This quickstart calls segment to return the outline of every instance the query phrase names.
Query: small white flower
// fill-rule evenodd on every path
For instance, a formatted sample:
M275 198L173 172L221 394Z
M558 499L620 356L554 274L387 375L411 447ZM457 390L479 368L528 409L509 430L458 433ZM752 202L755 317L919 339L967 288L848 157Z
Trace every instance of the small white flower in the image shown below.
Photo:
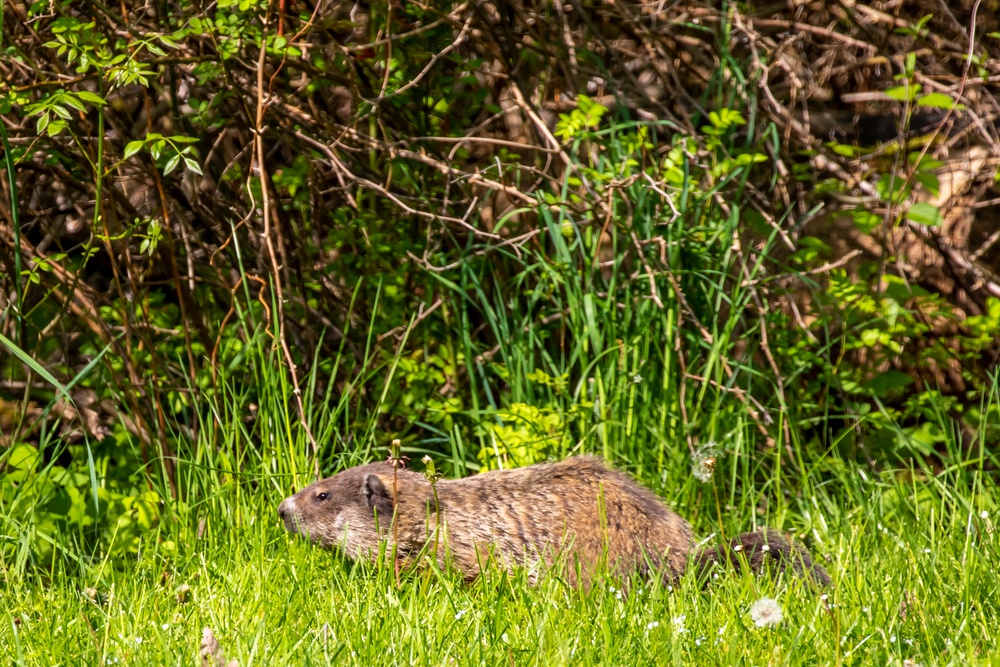
M653 629L659 626L659 622L654 620L654 621L649 622L646 627L648 631L649 630Z
M923 550L925 554L929 554L931 553L931 549L930 548L926 548Z
M160 626L163 631L167 631L169 629L169 625L168 623L164 623Z
M733 550L734 552L738 552L742 551L743 546L739 544L735 544L737 545L734 545Z
M507 643L509 642L509 639L507 633L503 633L501 636L501 638L502 642Z
M685 626L686 616L682 614L672 619L673 626L677 634L682 634L687 631Z
M767 597L759 599L751 606L750 613L751 617L757 626L762 628L767 627L774 626L780 623L783 617L782 609L776 600Z
M143 641L144 640L140 637L136 637L135 636L134 641L137 646L140 645Z
M869 613L869 607L865 606L862 608L863 613Z
M761 546L761 551L766 552L768 552L770 549L769 545L765 544Z
M980 517L985 520L989 517L989 513L986 509L980 512Z
M643 379L641 375L637 373L635 373L631 378L633 383L635 384L639 384L641 383Z
M465 615L468 613L468 609L460 609L454 616L455 620L459 620Z

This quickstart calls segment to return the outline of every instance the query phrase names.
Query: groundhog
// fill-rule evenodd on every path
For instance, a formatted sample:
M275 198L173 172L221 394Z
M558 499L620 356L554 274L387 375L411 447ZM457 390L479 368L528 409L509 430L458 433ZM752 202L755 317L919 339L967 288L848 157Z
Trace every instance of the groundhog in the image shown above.
M484 473L458 480L439 480L433 488L425 475L383 462L355 467L315 483L283 501L277 510L287 530L308 536L314 543L327 547L339 546L351 559L375 559L382 541L391 549L395 539L396 555L404 564L428 554L443 565L450 560L469 581L474 580L492 557L505 568L526 567L533 582L541 571L560 561L567 580L574 585L588 585L595 571L602 567L613 575L661 573L668 581L679 577L691 561L704 570L716 564L748 565L757 573L769 562L779 571L788 569L823 586L831 582L827 574L813 563L808 551L790 543L776 530L743 534L725 546L697 551L690 524L664 504L659 497L626 474L606 467L600 458L580 455L560 462Z

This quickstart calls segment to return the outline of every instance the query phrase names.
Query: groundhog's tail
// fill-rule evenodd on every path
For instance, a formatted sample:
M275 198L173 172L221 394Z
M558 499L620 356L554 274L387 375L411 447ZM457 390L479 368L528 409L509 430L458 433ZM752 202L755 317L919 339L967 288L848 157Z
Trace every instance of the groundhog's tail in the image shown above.
M814 563L810 554L806 549L792 543L776 530L763 530L757 532L745 533L733 539L726 545L704 549L696 555L695 560L700 572L707 572L719 566L731 565L737 569L747 562L754 573L761 573L769 563L771 567L781 572L789 570L799 576L811 578L817 585L826 586L832 583L829 575L819 566Z

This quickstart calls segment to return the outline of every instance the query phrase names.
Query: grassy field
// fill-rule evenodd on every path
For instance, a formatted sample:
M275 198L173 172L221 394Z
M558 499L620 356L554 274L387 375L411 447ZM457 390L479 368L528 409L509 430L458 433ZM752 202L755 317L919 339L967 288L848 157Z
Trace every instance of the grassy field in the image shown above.
M816 462L806 475L773 467L764 475L759 453L741 451L738 437L720 455L715 477L708 485L693 478L689 457L671 456L659 474L648 465L638 475L690 519L708 541L765 524L802 537L833 577L834 585L821 594L800 580L730 573L704 591L690 574L671 588L633 580L626 596L609 580L586 592L569 588L553 575L532 588L522 576L490 571L478 582L466 586L455 574L429 570L404 575L397 587L391 564L355 565L285 534L274 510L295 477L280 467L266 474L267 461L253 461L258 472L238 483L219 460L205 460L180 468L178 480L197 504L168 506L157 526L139 537L135 556L73 561L68 548L48 566L23 567L10 560L0 569L3 610L0 625L0 661L20 665L122 664L195 665L203 627L211 627L227 656L242 665L399 664L530 664L963 665L1000 663L997 634L1000 623L1000 542L995 484L980 475L982 459L955 460L947 469L866 471L852 465ZM783 619L774 627L756 627L749 607L764 596L778 600Z

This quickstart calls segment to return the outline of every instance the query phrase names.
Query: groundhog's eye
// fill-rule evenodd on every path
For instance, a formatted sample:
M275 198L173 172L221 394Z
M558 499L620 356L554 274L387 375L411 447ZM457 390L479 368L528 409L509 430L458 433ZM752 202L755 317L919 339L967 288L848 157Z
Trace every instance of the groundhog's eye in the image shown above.
M326 492L322 492L318 494L317 493L316 500L319 501L324 501L329 498L329 494Z

